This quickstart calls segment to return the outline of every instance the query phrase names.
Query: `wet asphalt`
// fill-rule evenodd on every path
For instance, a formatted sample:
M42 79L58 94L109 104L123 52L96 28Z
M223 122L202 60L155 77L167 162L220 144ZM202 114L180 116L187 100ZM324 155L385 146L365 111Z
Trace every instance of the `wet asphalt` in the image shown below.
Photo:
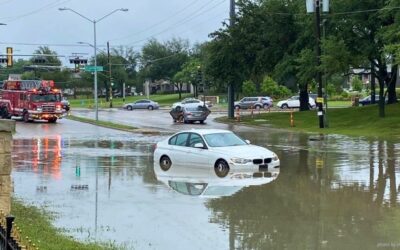
M128 111L115 109L110 111L99 111L99 119L123 124L163 131L157 135L123 132L64 119L55 124L17 122L17 132L14 136L13 163L14 196L56 214L54 224L78 240L111 242L122 249L338 249L375 249L379 244L387 242L396 243L400 234L400 228L395 226L398 220L400 198L399 173L399 143L342 136L325 136L293 133L265 128L257 128L220 124L214 121L221 114L212 114L205 125L195 124L174 124L166 110L146 111ZM191 128L216 128L232 130L254 144L266 147L277 153L282 162L279 176L273 180L240 177L230 180L222 180L211 175L209 171L199 171L188 168L178 169L163 175L154 166L152 156L153 144L175 132ZM87 110L73 111L78 116L93 118L95 112ZM382 228L391 228L391 230L378 230Z

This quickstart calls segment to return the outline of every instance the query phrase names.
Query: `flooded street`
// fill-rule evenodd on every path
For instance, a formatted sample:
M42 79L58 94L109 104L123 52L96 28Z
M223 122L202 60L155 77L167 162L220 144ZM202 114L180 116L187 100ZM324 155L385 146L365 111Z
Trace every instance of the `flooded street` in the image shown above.
M323 136L292 133L267 129L245 128L238 126L229 126L239 135L255 144L269 148L279 156L281 163L278 177L262 176L237 176L231 179L218 178L208 169L181 168L165 173L153 166L153 145L168 135L145 135L121 132L63 119L59 124L17 123L17 132L14 136L13 165L14 196L30 204L45 208L55 216L55 225L63 229L65 233L83 241L111 242L123 249L375 249L381 247L400 248L400 143L339 136ZM228 125L217 124L217 128L228 128ZM176 131L176 126L166 130L171 133ZM210 127L216 122L209 121Z

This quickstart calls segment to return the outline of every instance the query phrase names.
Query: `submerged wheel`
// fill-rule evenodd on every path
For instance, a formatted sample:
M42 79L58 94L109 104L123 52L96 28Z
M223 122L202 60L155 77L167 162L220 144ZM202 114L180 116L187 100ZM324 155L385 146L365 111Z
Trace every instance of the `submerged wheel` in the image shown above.
M155 108L152 106L148 106L148 110L153 110Z
M47 121L50 123L56 123L57 119L58 118L52 118Z
M215 164L214 169L217 176L222 178L227 176L227 173L228 175L230 169L228 163L224 160L218 160Z
M172 163L169 157L164 155L164 157L163 155L160 159L160 166L163 171L165 171L169 170L172 165Z
M127 106L127 110L132 110L134 108L131 106Z
M282 104L281 108L284 109L285 109L289 108L287 104Z

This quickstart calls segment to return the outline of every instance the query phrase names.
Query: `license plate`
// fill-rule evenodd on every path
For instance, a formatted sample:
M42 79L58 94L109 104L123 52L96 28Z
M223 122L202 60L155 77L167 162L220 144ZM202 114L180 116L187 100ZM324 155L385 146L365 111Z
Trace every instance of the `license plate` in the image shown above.
M259 170L260 172L265 171L269 170L268 169L268 165L266 164L262 164L260 165L259 166Z

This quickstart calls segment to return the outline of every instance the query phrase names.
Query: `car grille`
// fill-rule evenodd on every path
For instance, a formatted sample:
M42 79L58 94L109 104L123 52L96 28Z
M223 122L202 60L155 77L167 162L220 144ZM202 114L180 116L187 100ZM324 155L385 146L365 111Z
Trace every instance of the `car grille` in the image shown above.
M53 105L43 105L42 107L42 111L45 112L54 112L55 110L55 106Z
M267 164L272 162L272 158L267 158L263 159L253 159L253 164L260 164L265 163Z
M261 159L253 159L253 163L256 164L262 164L263 162L263 160Z

